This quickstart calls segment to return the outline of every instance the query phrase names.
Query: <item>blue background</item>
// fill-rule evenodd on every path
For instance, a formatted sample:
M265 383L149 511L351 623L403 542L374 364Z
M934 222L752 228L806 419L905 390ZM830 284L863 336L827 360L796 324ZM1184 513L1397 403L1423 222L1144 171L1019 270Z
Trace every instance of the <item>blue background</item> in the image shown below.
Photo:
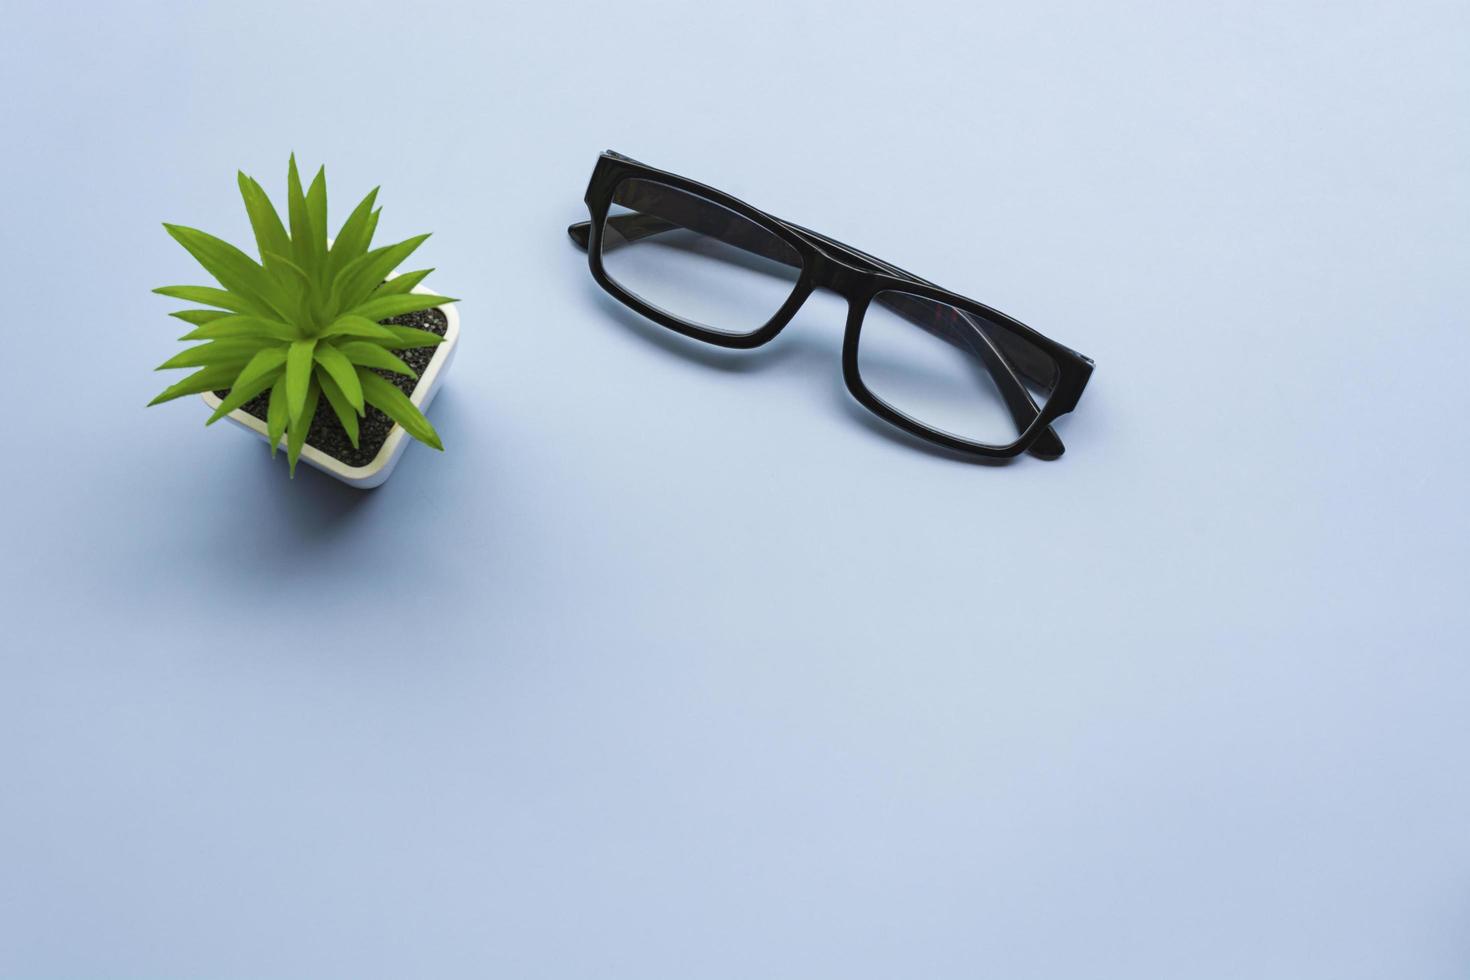
M0 682L0 975L22 977L1445 977L1470 974L1470 698L1465 421L1470 289L1470 16L1464 3L772 3L74 5L11 0L4 6L6 351ZM854 407L838 380L842 302L819 295L768 351L733 355L665 337L609 304L566 239L597 153L607 146L701 179L996 305L1098 361L1059 462L980 468L914 448ZM174 220L247 241L233 174L241 166L280 195L288 151L328 166L335 216L380 182L385 237L436 231L421 253L438 289L463 298L463 348L432 415L449 452L412 446L387 487L363 496L308 470L291 483L258 441L205 419L194 400L145 410L179 329L150 287L201 278L158 222Z

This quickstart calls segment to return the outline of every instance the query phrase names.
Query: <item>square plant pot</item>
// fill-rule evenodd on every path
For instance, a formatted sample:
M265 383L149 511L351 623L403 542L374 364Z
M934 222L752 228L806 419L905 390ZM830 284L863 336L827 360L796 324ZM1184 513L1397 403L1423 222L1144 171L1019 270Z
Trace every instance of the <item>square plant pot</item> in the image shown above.
M303 447L299 460L354 487L367 489L379 486L388 479L411 439L402 426L394 423L384 443L372 461L363 466L351 466L307 442ZM421 412L425 412L438 390L456 352L459 332L457 303L436 308L445 318L447 323L444 342L436 346L429 364L422 370L409 399ZM267 423L241 408L228 414L228 420L268 441L269 437ZM201 397L212 413L222 402L213 392L206 392ZM429 289L419 286L413 292L428 293ZM283 435L278 448L285 450L286 439Z

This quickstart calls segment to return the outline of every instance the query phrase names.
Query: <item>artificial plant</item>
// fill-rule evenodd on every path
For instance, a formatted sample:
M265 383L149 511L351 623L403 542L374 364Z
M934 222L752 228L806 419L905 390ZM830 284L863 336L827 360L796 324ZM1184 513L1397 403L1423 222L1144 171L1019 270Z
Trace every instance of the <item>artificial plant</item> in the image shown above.
M287 193L289 231L258 182L239 172L238 182L260 254L259 262L228 243L196 229L165 223L164 227L217 281L220 286L165 286L153 292L205 306L169 314L195 327L179 339L203 342L168 359L158 369L199 368L161 393L149 405L192 394L229 389L206 423L211 424L268 390L267 428L273 456L284 434L292 475L321 396L325 397L354 447L358 445L358 420L372 404L421 442L442 450L442 444L431 424L403 392L379 371L417 376L393 351L440 344L443 338L431 332L377 321L454 302L450 297L411 292L432 270L419 270L387 278L429 235L420 235L390 246L370 247L381 209L375 208L377 187L358 204L329 243L327 232L327 188L323 167L304 192L293 154L289 162Z

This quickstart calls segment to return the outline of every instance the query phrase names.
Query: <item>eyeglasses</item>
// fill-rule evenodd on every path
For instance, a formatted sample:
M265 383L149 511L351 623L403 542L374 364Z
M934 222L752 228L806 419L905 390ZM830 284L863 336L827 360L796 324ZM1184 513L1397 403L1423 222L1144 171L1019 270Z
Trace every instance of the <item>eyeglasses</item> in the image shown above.
M728 348L750 349L773 340L816 288L828 288L847 299L849 310L841 358L844 380L853 397L879 417L929 442L974 457L1010 458L1023 452L1053 460L1065 451L1050 423L1074 409L1093 369L1093 361L984 304L939 287L854 248L761 211L720 191L607 151L597 161L585 198L591 219L568 228L573 241L587 251L592 276L611 295L648 319L689 337Z

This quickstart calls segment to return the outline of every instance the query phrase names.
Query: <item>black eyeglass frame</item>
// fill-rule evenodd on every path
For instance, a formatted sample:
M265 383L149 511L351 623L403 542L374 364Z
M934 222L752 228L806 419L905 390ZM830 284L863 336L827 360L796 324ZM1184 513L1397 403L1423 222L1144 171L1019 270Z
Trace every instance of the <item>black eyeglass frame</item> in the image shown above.
M1050 423L1074 409L1095 366L1091 359L1043 335L1023 323L976 300L942 288L857 249L763 211L715 188L647 165L610 150L600 154L585 195L590 221L575 223L567 230L575 243L586 250L592 277L605 291L646 318L693 339L731 349L753 349L775 339L816 289L827 288L847 299L849 307L842 352L842 369L845 385L858 402L884 420L917 437L960 454L993 459L1012 458L1025 451L1044 459L1059 458L1065 450ZM752 333L736 334L721 332L681 318L648 303L608 276L602 261L603 232L618 185L629 179L641 179L705 198L757 224L790 245L801 260L798 279L788 299L766 323ZM1049 356L1057 367L1057 380L1045 405L1038 409L1010 359L978 328L990 352L985 358L1014 415L1031 416L1014 442L999 446L975 442L932 427L893 408L868 389L859 371L858 346L863 319L874 297L885 291L905 293L951 306L966 314L1003 325Z

